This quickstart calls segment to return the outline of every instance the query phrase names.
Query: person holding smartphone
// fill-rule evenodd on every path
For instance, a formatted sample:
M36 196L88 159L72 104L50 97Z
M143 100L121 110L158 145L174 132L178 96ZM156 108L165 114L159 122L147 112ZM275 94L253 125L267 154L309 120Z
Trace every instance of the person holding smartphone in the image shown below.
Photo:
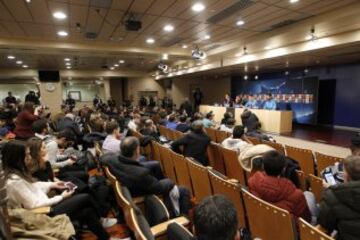
M33 168L33 161L31 160L30 151L23 142L15 140L5 144L2 150L2 158L6 181L6 185L9 199L9 207L23 207L26 209L31 209L43 207L51 207L49 215L54 216L62 214L68 215L72 221L77 220L82 224L86 224L91 231L101 240L116 239L110 237L104 228L116 224L108 219L100 217L92 199L88 194L78 194L74 195L74 189L69 191L69 187L63 182L49 182L35 181L32 177L29 169ZM53 189L62 192L52 197L48 197L47 193Z

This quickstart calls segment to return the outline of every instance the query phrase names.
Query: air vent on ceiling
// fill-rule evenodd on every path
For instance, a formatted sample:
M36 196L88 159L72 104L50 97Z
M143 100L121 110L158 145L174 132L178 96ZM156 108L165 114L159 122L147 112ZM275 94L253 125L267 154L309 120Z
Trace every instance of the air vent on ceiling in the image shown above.
M311 17L314 15L303 15L301 16L296 19L288 19L275 24L264 30L265 31L269 31L279 28L291 25L292 24L293 24L306 19Z
M243 10L254 4L254 1L252 0L240 0L238 1L229 7L225 9L213 16L208 19L207 18L207 22L214 24L215 24L229 17L235 13L241 10Z
M104 8L110 8L112 3L112 0L90 0L90 5L91 7Z
M85 38L88 39L96 39L97 37L97 33L91 32L86 32L85 34Z
M169 47L179 43L183 41L184 39L180 37L176 37L174 38L173 38L164 42L163 42L161 46L164 47Z

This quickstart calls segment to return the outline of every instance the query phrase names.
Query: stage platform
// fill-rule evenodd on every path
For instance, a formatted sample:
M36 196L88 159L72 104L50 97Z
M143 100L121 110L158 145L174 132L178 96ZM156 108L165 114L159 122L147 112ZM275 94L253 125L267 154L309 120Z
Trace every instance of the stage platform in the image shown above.
M336 129L328 127L316 126L303 125L293 124L293 131L289 133L283 133L279 135L282 136L291 137L295 138L310 141L333 145L339 146L347 148L350 146L350 142L352 137L357 134L357 132L348 130L344 130Z

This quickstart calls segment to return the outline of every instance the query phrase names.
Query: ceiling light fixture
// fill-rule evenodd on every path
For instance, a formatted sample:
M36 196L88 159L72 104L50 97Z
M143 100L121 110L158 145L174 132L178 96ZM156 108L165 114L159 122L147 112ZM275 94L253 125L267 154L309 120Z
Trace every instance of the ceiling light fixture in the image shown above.
M27 3L31 3L31 0L26 0Z
M244 80L248 80L248 75L244 75L243 79L244 77Z
M258 75L255 75L254 78L256 80L258 80Z
M70 69L71 69L71 66L68 66L65 68Z
M22 65L23 68L28 68L28 65Z
M57 34L58 36L63 37L64 37L68 36L68 32L64 31L58 31Z
M167 25L165 25L163 29L164 31L168 32L172 32L174 30L174 26L169 24Z
M207 56L207 55L203 50L202 52L196 44L194 48L192 51L192 58L196 60L202 60L206 58Z
M165 54L162 54L162 60L168 60L169 57L167 53L163 53Z
M119 64L114 64L114 67L119 67Z
M240 26L245 24L246 23L242 20L238 20L236 23L237 26Z
M6 57L11 60L15 59L15 56L9 55Z
M205 35L204 38L206 40L210 39L211 37L209 35Z
M195 3L192 7L192 10L196 12L200 12L204 10L205 9L205 5L200 2Z
M19 64L23 64L23 61L16 61L16 64L21 65Z
M70 66L72 64L68 62L65 63L66 66Z
M243 56L247 55L248 54L247 49L247 47L245 45L243 48Z
M125 63L125 61L123 60L119 60L120 65L121 64Z
M155 43L155 40L152 38L148 38L147 40L146 38L146 43L151 44Z
M69 61L72 59L68 58L64 58L64 61L68 62Z
M299 2L299 0L289 0L290 3L295 3Z
M53 13L53 17L59 20L62 20L67 18L67 15L65 13L61 11L58 11Z
M110 70L114 70L114 67L110 67Z
M285 71L285 75L289 75L289 71Z
M265 50L269 50L273 47L269 46L265 46L264 50L265 48Z
M185 43L184 45L183 43L182 48L187 49L188 47Z

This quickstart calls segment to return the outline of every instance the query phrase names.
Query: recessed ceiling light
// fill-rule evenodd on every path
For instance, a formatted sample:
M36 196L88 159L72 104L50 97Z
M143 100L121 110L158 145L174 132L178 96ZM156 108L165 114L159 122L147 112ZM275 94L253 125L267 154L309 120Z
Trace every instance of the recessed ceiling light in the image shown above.
M246 80L248 79L248 75L244 75L243 79L244 77L244 80Z
M65 68L70 69L71 69L71 66L68 66Z
M114 67L110 67L110 70L114 70Z
M151 44L155 43L155 40L152 38L148 38L147 40L146 38L146 43Z
M59 36L64 37L68 36L68 32L64 31L58 31L57 34Z
M53 17L57 19L62 20L67 18L67 16L64 12L58 11L53 13Z
M69 61L72 59L68 58L64 58L64 61L68 62Z
M31 3L31 0L26 0L27 3Z
M183 44L182 47L183 48L185 49L189 47L185 44Z
M21 67L25 68L28 68L28 65L24 65Z
M289 0L290 3L295 3L299 1L300 0Z
M258 75L255 75L254 79L257 80L258 80Z
M205 41L206 40L210 39L210 37L211 36L207 35L205 36L204 37Z
M167 25L165 25L163 29L164 29L164 31L168 32L172 32L174 30L174 26L169 24Z
M125 63L125 61L123 60L119 60L120 65L121 64Z
M238 20L236 23L237 26L240 26L245 24L246 23L242 20Z
M16 61L16 64L20 64L19 65L23 63L23 61Z
M313 36L309 35L305 37L305 40L311 40L313 38L311 37Z
M114 64L114 67L119 67L119 64Z
M8 54L7 58L13 60L11 59L15 59L15 56L9 55Z
M264 48L265 50L269 50L273 47L269 46L265 46Z
M65 63L66 66L70 66L72 64L68 62Z
M205 9L205 5L200 2L195 3L192 7L192 10L196 12L200 12L204 10Z

